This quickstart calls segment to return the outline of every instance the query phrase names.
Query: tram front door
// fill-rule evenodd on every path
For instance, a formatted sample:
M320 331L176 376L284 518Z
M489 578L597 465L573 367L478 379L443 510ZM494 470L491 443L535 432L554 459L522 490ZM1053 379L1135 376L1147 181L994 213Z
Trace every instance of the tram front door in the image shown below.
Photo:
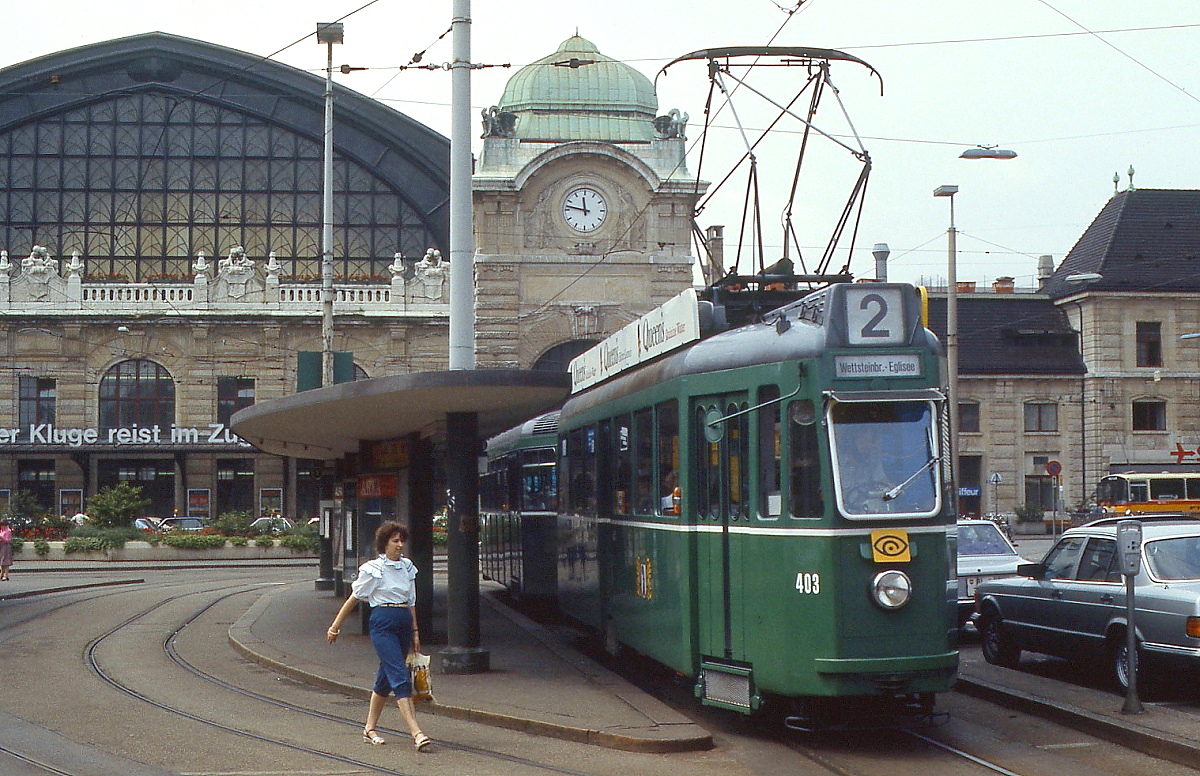
M695 495L697 532L698 612L699 651L702 656L730 660L742 659L745 652L741 597L743 568L736 539L736 528L747 524L750 512L749 419L747 394L737 393L694 398L691 412L697 460L693 462L696 486Z

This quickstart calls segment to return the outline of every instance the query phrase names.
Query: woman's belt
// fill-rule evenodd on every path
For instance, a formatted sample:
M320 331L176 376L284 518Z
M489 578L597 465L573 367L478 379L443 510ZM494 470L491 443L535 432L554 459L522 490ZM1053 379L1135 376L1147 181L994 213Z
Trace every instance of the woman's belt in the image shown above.
M373 604L372 607L401 607L406 608L412 605L409 604L400 603L381 603L377 604Z

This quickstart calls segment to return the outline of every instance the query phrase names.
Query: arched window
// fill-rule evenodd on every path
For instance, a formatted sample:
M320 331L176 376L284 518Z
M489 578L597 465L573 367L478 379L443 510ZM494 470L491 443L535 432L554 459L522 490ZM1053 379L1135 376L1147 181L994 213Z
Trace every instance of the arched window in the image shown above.
M99 425L101 429L129 428L135 425L144 428L159 426L166 434L174 421L175 411L175 393L173 380L168 371L156 363L148 360L137 359L117 363L100 380L99 412Z
M531 369L538 371L565 372L569 365L570 361L596 344L596 340L576 340L553 346L539 357Z

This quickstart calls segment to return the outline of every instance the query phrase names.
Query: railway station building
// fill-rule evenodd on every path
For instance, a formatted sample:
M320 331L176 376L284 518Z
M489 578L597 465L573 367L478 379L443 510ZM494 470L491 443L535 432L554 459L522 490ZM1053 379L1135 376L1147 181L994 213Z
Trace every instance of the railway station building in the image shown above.
M324 79L263 58L200 41L155 32L74 49L0 69L0 348L5 358L0 398L0 510L21 490L55 513L75 514L98 489L123 481L143 487L151 515L213 517L232 510L306 518L317 514L319 498L333 489L334 466L303 447L269 454L231 434L228 420L239 408L320 386L323 109ZM574 35L548 56L517 71L483 118L484 146L475 174L478 367L561 370L577 353L692 284L691 212L704 187L683 165L686 120L676 111L661 116L650 79ZM439 133L349 89L335 87L334 254L335 382L444 370L448 357L448 140ZM356 488L378 510L394 511L395 476L409 459L385 444ZM580 222L572 205L587 202L589 217ZM570 59L590 61L587 68L555 67Z

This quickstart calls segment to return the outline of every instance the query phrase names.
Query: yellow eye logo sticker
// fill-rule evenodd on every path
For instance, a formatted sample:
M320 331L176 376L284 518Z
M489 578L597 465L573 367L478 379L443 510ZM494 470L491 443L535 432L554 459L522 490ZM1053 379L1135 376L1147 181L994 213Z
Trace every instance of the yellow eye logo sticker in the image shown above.
M871 548L874 562L883 563L911 562L910 546L907 531L900 529L880 529L871 531Z

